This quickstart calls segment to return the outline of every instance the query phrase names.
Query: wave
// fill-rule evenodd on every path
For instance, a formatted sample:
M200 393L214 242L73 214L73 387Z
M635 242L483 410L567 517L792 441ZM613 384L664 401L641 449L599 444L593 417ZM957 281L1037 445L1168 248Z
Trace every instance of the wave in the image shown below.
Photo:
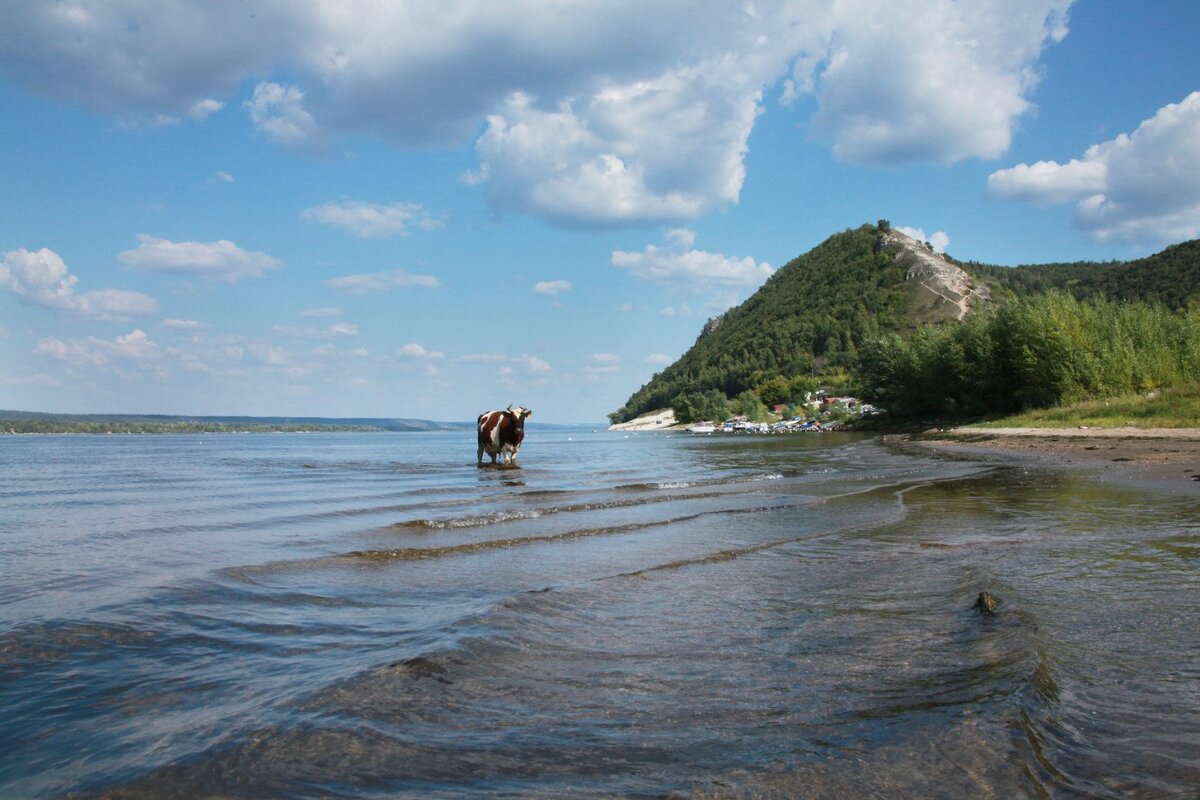
M719 486L733 486L741 484L780 480L786 477L783 473L773 472L759 474L679 481L646 482L629 484L623 484L613 487L617 491L647 491Z
M768 473L759 475L703 480L638 483L617 485L611 489L598 489L581 492L566 490L543 490L509 493L495 499L503 502L560 496L566 494L606 494L613 491L626 493L639 491L644 496L622 499L610 499L528 508L509 508L487 513L444 518L419 518L393 523L391 528L405 530L438 530L480 527L559 514L611 510L682 500L702 499L722 496L725 492L686 492L689 489L714 489L784 479L783 473ZM479 503L478 499L446 502L446 507ZM680 494L645 494L666 491L685 492Z

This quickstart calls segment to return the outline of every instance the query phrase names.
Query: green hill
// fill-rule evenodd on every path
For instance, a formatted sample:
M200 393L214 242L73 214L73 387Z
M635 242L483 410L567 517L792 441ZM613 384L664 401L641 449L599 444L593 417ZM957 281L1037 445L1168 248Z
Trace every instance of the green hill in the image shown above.
M1059 289L1070 293L1079 300L1102 296L1112 300L1143 300L1161 303L1172 309L1186 308L1193 297L1200 293L1200 240L1192 240L1175 245L1148 257L1127 262L1081 262L1038 265L1023 265L1013 268L970 263L963 265L966 269L1009 289L1019 296Z
M970 311L1008 297L1039 294L1052 289L1066 290L1079 298L1150 299L1174 308L1186 307L1200 292L1200 241L1183 242L1151 257L1129 262L1057 264L1009 267L958 262L892 230L884 219L878 223L840 232L782 267L744 303L707 322L694 345L682 357L643 385L610 419L616 424L662 408L703 405L702 398L733 398L751 389L767 404L788 401L820 383L834 382L857 364L861 347L887 333L908 334L928 325L965 317Z

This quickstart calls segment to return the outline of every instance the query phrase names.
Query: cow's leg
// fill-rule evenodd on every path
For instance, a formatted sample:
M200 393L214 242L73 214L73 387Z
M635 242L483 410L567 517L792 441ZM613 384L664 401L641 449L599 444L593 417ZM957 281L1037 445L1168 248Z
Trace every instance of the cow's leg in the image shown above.
M481 465L482 463L482 458L484 450L484 446L480 445L477 451L477 463Z

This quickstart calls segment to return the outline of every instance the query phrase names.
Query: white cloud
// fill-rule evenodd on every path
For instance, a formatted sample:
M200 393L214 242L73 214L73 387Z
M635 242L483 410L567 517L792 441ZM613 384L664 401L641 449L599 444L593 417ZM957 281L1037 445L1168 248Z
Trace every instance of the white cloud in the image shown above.
M534 214L570 226L682 221L737 202L744 179L744 158L763 94L786 81L784 98L812 95L818 109L809 129L831 142L839 159L871 163L997 157L1007 148L1016 122L1029 111L1043 48L1065 36L1069 0L974 0L757 0L752 4L721 0L561 4L527 0L498 4L453 0L381 4L371 0L308 3L260 2L251 15L243 4L108 0L78 4L9 0L0 19L0 74L31 90L135 121L207 117L246 84L257 81L244 107L261 135L284 145L318 149L342 134L374 134L406 147L464 143L477 137L478 168L470 176L499 210Z
M167 328L179 330L201 330L209 327L206 323L191 320L169 318L162 321L161 326Z
M331 288L346 291L353 294L361 294L386 291L394 288L414 286L425 288L437 288L439 283L436 277L427 275L414 275L401 270L393 270L367 274L357 274L328 279L324 283Z
M299 217L304 220L317 222L339 228L361 238L407 235L412 226L428 231L441 227L442 223L433 220L419 204L394 203L386 205L349 200L343 200L304 210Z
M363 358L369 357L370 351L366 348L361 347L348 350L339 350L334 344L323 344L313 348L311 352L315 355L325 357L340 357Z
M943 231L937 231L931 235L927 235L923 229L904 226L898 226L896 230L917 241L929 243L935 253L944 253L948 247L949 243L949 236Z
M224 108L225 104L212 98L205 98L194 103L190 108L187 114L194 119L202 120ZM218 175L225 175L225 173L218 173Z
M544 373L551 372L552 368L550 364L542 358L535 356L522 356L521 360L530 373Z
M758 286L774 272L766 262L757 263L750 257L737 258L693 249L695 233L687 229L672 229L667 232L668 247L662 248L650 244L640 253L613 251L611 255L612 266L628 270L635 279L652 283L681 286L698 292L717 287L749 288Z
M47 356L73 365L101 367L117 361L143 367L154 361L159 355L158 346L139 328L124 336L118 336L113 342L92 337L82 340L62 340L52 337L41 338L33 353Z
M539 107L532 97L518 91L509 97L502 112L490 115L487 128L476 144L488 197L499 207L535 214L559 223L575 225L608 225L650 221L677 221L694 218L714 208L737 201L745 174L743 159L761 95L760 83L747 79L740 67L721 60L605 88L588 98L565 99L550 109Z
M332 338L358 335L359 329L357 324L341 322L324 329L317 329L283 325L272 325L272 331L277 334L297 338Z
M523 354L519 356L512 356L501 354L468 354L458 358L459 361L467 363L499 364L498 375L514 375L514 365L522 367L526 372L533 374L552 372L552 367L547 361L535 355Z
M1062 203L1101 191L1106 186L1107 166L1099 160L1083 161L1073 159L1066 164L1049 161L1040 161L1030 165L1024 163L990 174L987 183L987 190L990 197L1031 202L1041 205Z
M263 82L255 87L252 98L244 104L255 127L272 141L288 146L306 148L317 148L325 145L325 137L314 118L304 107L304 93L296 86L285 86L271 82Z
M140 292L112 289L93 291L77 294L75 288L78 278L70 273L65 263L57 253L46 248L33 252L22 249L6 252L0 265L0 285L23 299L46 307L60 309L99 319L111 321L127 321L131 318L153 314L158 311L158 302L153 298Z
M653 366L670 364L672 360L667 354L656 353L646 357L644 361L645 364Z
M1072 0L1030 0L1017 4L1002 0L962 3L947 0L841 0L832 5L828 38L818 60L799 59L792 86L815 90L819 108L812 122L818 135L831 140L836 158L853 162L887 164L912 161L952 163L969 157L994 158L1007 151L1017 120L1032 109L1029 97L1039 78L1035 66L1045 46L1067 35L1066 18Z
M1063 165L1049 160L997 171L988 177L988 192L993 197L1040 203L1077 202L1073 224L1099 241L1147 242L1162 245L1200 236L1200 92L1193 92L1179 103L1164 106L1151 118L1141 123L1135 131L1089 148L1081 159L1074 159Z
M233 175L224 171L218 171L214 176L215 180L222 183L234 183L235 179Z
M424 347L417 343L408 343L401 347L398 354L403 357L414 359L440 359L444 357L444 353L437 351L429 351Z
M591 363L583 367L586 374L611 374L619 372L621 364L621 359L619 355L606 353L600 353L591 355Z
M552 281L540 281L536 283L533 290L535 293L550 296L554 296L563 292L571 290L572 286L570 282L563 280L556 280Z
M261 252L248 251L227 240L206 243L198 242L173 242L143 234L138 234L139 247L118 254L120 262L136 269L167 274L213 277L233 283L247 276L261 276L265 271L279 268L283 265L279 260Z

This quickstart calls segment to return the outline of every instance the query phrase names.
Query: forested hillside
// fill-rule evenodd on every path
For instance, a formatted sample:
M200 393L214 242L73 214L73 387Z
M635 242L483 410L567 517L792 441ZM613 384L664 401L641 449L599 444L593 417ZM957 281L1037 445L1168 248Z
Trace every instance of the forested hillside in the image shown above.
M719 407L724 400L751 392L768 405L800 399L806 389L846 380L859 369L861 350L892 333L904 338L921 328L954 319L949 310L937 302L930 304L928 286L908 279L892 248L881 246L891 225L884 220L837 234L778 270L750 299L706 324L693 347L631 396L625 405L609 417L618 423L661 408L695 410ZM1134 262L1088 262L1002 267L943 259L962 268L974 282L990 286L995 304L1059 289L1083 300L1144 301L1174 309L1188 308L1200 295L1200 241L1188 241Z
M967 263L964 268L1009 289L1018 296L1058 289L1068 292L1078 299L1102 296L1110 300L1143 300L1161 303L1172 309L1186 308L1191 299L1200 293L1200 240L1191 240L1168 248L1149 257L1127 262L1082 262L1019 266L1014 268Z
M866 225L834 235L814 249L783 266L747 301L707 324L693 347L683 357L654 377L628 400L623 408L609 416L613 422L621 422L659 408L672 407L677 399L717 391L730 398L753 388L767 404L785 401L808 384L815 386L823 369L852 367L863 344L883 333L910 331L924 323L945 319L949 312L941 314L915 301L918 287L905 281L905 269L895 263L895 252L877 247L880 226Z

